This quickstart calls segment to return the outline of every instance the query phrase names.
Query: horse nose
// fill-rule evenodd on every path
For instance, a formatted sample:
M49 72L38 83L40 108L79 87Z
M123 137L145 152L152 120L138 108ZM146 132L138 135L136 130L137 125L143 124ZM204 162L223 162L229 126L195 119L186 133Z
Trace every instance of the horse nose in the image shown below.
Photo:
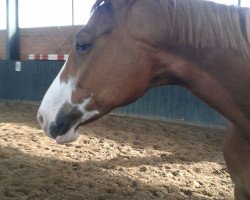
M47 113L43 114L42 110L39 109L37 113L37 120L43 130L46 134L47 135L50 137L52 137L50 134L49 126L50 124L48 119L46 119L46 114Z
M42 128L43 126L43 124L44 122L42 114L41 115L38 111L37 118L37 120L39 123Z
M66 118L59 116L61 117L58 117L55 121L50 124L49 128L49 132L51 136L51 137L55 139L57 136L61 136L67 133L71 127L72 125L71 120L70 118Z

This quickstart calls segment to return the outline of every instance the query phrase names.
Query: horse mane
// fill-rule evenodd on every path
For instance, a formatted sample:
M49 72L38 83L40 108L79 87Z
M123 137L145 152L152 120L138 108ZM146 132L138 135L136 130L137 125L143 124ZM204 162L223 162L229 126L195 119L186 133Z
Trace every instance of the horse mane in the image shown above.
M233 6L228 6L207 1L201 0L161 0L165 14L167 25L169 27L168 38L172 41L176 41L181 45L188 45L198 50L205 48L222 49L227 49L234 50L246 57L250 57L250 10Z
M205 48L221 49L226 50L234 50L246 57L250 57L250 9L224 5L204 0L160 0L163 7L165 17L168 29L167 36L171 41L176 41L179 45L190 46L198 50ZM92 9L92 14L100 8L109 6L108 0L97 0Z

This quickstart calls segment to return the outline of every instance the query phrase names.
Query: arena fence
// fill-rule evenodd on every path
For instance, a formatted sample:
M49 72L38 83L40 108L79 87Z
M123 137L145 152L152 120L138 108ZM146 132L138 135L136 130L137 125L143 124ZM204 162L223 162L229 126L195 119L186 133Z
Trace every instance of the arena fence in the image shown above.
M206 105L183 88L176 86L164 86L162 87L154 88L149 91L139 100L127 106L115 110L113 113L117 114L137 116L148 118L160 119L173 121L177 121L199 125L219 126L223 127L228 123L225 119L215 111L207 106ZM62 66L64 62L62 61L21 61L21 67L16 65L16 61L0 61L0 99L7 100L15 100L40 102L47 89Z

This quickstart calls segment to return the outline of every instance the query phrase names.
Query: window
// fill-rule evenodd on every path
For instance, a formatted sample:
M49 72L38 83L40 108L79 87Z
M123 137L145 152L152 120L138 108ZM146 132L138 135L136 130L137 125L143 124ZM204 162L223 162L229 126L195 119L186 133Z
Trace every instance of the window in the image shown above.
M96 0L36 0L19 0L19 27L21 28L36 27L57 26L78 25L82 25L86 24L90 16L90 11L92 7ZM6 29L6 0L0 0L0 29ZM230 5L238 5L238 0L209 0L219 3ZM241 6L250 7L250 0L241 0Z
M238 5L239 1L237 0L209 0L212 1L223 4L230 5ZM250 7L250 1L248 0L241 0L240 2L240 6L245 7Z
M250 1L248 0L241 0L241 6L245 7L249 7L250 9Z
M238 0L208 0L211 1L222 4L231 5L238 5Z
M2 29L6 29L6 0L0 0L0 30Z
M90 12L92 7L96 0L63 0L65 1L59 0L19 0L19 26L22 28L34 27L57 26L75 25L86 24L90 16ZM72 10L74 15L72 18ZM6 0L0 0L1 2Z
M71 25L72 23L72 0L19 0L19 28L35 27L56 26Z
M74 25L77 25L86 24L90 16L91 9L93 5L95 2L95 0L74 0Z

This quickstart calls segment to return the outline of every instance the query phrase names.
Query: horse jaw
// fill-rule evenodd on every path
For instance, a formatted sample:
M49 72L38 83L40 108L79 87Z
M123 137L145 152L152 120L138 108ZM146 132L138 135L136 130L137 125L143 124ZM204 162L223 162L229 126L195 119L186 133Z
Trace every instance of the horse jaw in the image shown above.
M82 123L83 123L88 120L94 116L99 114L99 111L96 110L92 111L87 111L85 110L85 106L88 102L90 99L91 98L87 99L83 102L83 103L79 105L79 107L83 107L83 112L82 110L83 115L70 129L66 134L59 136L55 137L57 138L55 139L57 144L61 144L68 143L75 141L79 136L79 131L78 133L77 127Z
M88 120L94 116L98 115L99 114L99 110L87 111L85 108L87 104L91 101L91 97L88 98L83 100L84 101L80 104L74 105L81 111L83 115L82 116L70 129L66 134L59 136L55 137L57 138L55 139L57 144L61 144L68 143L75 141L79 136L79 131L78 133L77 127L82 123L83 123Z

